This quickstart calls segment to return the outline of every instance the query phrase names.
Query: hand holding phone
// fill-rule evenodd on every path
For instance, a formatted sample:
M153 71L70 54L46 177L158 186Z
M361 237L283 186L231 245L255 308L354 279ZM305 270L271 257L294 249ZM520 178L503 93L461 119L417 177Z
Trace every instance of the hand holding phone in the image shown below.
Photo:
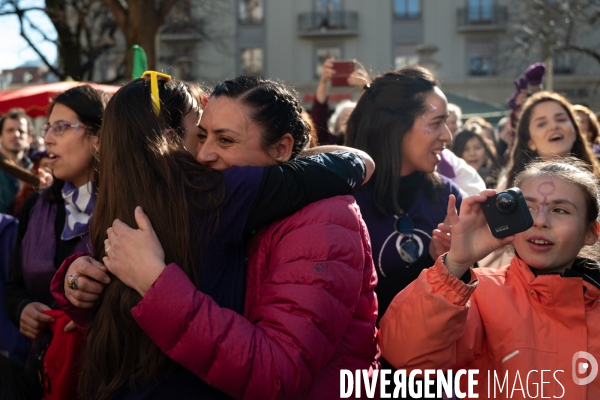
M355 69L355 61L344 60L346 61L333 61L333 65L334 73L331 79L331 86L349 86L348 78Z

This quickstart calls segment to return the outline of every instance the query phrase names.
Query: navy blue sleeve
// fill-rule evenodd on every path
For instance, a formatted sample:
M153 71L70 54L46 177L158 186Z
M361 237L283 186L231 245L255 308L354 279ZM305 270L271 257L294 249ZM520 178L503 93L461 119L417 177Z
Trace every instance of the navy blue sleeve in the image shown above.
M219 216L219 230L223 227L232 230L229 240L235 240L237 235L244 237L256 229L295 212L315 201L334 196L352 194L354 189L361 186L366 176L366 167L362 158L353 153L342 151L337 151L292 160L282 164L266 167L233 167L223 171L226 190L226 197Z
M365 178L366 168L362 158L353 153L341 151L341 152L324 153L309 157L296 159L289 162L265 168L265 172L258 195L255 200L244 230L244 234L248 234L254 230L270 223L275 220L292 214L313 202L334 196L352 194L353 190L361 186Z

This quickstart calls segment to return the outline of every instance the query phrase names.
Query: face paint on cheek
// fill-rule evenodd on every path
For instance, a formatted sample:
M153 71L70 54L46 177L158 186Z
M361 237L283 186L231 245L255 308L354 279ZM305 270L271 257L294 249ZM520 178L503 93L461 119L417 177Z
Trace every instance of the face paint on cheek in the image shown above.
M426 124L425 120L433 113L437 112L438 108L434 105L430 105L429 109L423 114L422 115L421 117L424 123ZM432 131L431 125L427 124L424 129L425 129L426 132L431 133Z
M542 203L541 202L542 207L541 212L545 212L546 208L549 204L548 200L547 202L547 197L555 193L556 191L556 186L554 182L550 181L545 181L547 182L542 182L538 187L538 192L544 199Z

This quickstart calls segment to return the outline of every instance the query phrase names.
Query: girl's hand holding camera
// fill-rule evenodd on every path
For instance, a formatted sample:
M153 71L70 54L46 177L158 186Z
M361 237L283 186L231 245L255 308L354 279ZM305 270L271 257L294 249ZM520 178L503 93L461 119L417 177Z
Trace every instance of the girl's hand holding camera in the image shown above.
M455 206L456 200L454 196L450 195L447 214L447 219L452 228L452 239L450 249L445 260L445 264L450 272L459 279L472 265L500 247L506 246L514 240L514 235L499 239L495 238L491 232L482 210L480 204L496 194L495 190L489 189L483 191L479 194L467 197L462 201L459 217Z

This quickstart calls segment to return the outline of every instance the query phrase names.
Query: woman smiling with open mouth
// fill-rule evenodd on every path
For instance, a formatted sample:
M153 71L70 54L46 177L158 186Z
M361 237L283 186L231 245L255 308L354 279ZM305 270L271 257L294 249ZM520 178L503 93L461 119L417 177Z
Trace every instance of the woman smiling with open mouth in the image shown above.
M511 186L516 175L523 170L530 161L537 158L548 159L552 157L574 156L592 166L595 177L600 177L600 167L580 130L571 104L562 96L556 93L545 91L532 95L523 106L523 111L516 132L516 140L506 174L502 177L498 185L498 189L504 189Z

